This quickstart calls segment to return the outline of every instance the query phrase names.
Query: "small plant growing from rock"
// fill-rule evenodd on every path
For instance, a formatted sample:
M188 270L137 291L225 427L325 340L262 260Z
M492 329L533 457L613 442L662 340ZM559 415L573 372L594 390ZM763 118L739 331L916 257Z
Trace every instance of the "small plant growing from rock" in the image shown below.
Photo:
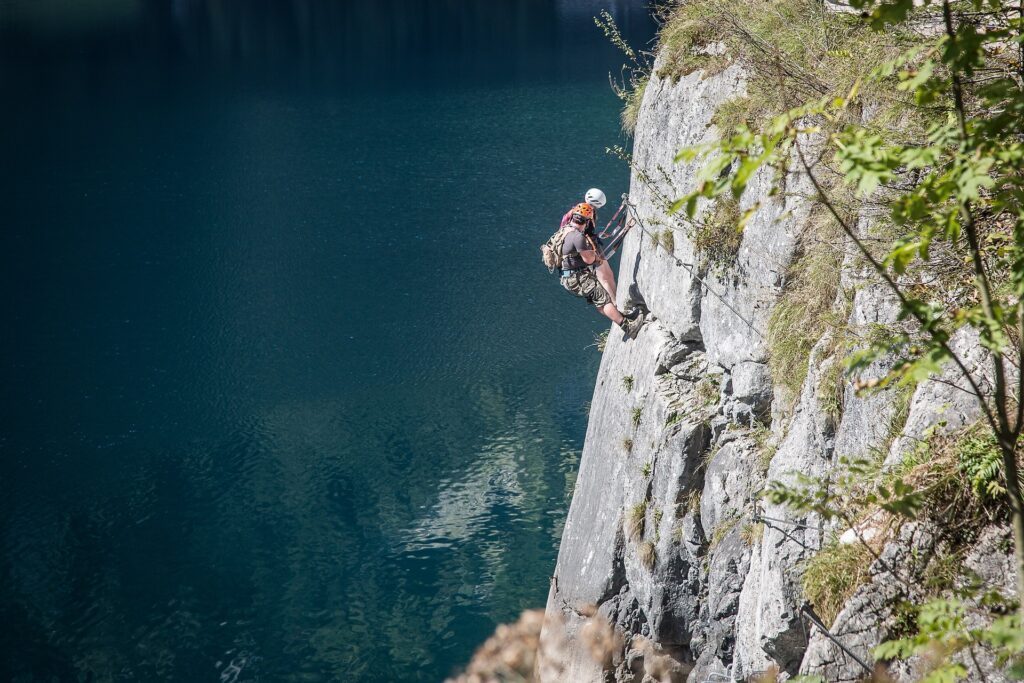
M777 451L777 447L771 443L771 429L762 422L755 422L751 434L756 446L759 468L762 473L766 474L769 468L771 462Z
M627 437L622 439L622 448L627 454L631 453L634 445L634 442L632 438Z
M666 427L672 426L682 422L685 417L683 413L679 412L671 412L666 419L665 424Z
M822 409L833 425L838 424L842 416L845 388L844 366L843 359L846 353L846 344L844 335L838 331L833 333L832 346L832 357L820 374L817 393Z
M627 375L622 378L622 384L624 389L627 393L631 392L634 386L634 377L631 375Z
M744 524L740 531L740 537L747 546L752 546L761 541L764 531L764 522L749 522Z
M720 521L715 527L709 540L709 546L712 550L717 547L735 527L740 520L736 517L732 517Z
M719 397L719 388L718 381L713 377L706 377L698 381L695 387L695 391L698 398L704 407L717 404Z
M687 499L687 511L694 515L698 515L700 511L702 492L701 490L693 490L689 495Z
M643 536L645 525L645 520L647 505L647 501L641 501L630 508L627 516L625 529L627 538L634 540L638 540Z
M652 465L650 461L647 461L642 467L641 472L643 477L649 477L651 473L652 469Z
M631 416L631 422L634 429L638 428L641 422L643 411L643 406L638 406L633 408Z
M639 546L638 555L641 563L648 571L653 570L656 563L656 551L654 543L650 541L645 541Z
M657 233L657 244L663 248L670 255L674 253L675 242L674 239L674 234L671 229L667 228Z

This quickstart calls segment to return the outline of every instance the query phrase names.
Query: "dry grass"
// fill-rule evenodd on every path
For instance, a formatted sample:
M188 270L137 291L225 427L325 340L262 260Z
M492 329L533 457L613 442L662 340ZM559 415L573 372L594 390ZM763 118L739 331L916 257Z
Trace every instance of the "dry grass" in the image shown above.
M761 522L749 522L744 524L740 531L740 537L747 546L752 546L760 542L763 537L765 525Z
M702 259L717 269L722 270L732 265L735 261L742 243L743 232L740 226L741 214L738 201L730 195L719 198L707 212L694 231L692 239L695 250Z
M626 537L631 540L637 541L643 536L645 528L645 522L647 506L647 501L641 501L630 508L626 517L625 528Z
M695 392L697 397L704 407L717 404L720 397L720 389L718 381L714 376L706 376L698 381L695 386Z
M838 425L842 416L845 397L845 385L844 358L847 350L846 337L842 330L837 330L831 337L830 349L823 355L828 359L823 366L818 381L818 385L816 394L825 415L833 425Z
M700 509L702 494L702 490L694 490L688 495L686 504L688 512L695 515L700 514Z
M869 567L874 558L867 547L861 543L843 544L833 540L812 557L805 562L802 583L804 595L811 603L824 624L831 625L841 609L859 587L870 579Z
M635 131L645 90L649 81L649 77L644 77L637 82L636 86L622 94L623 104L623 108L620 115L620 120L622 129L627 135L632 135Z
M718 523L712 531L711 537L709 540L709 548L713 550L721 543L736 526L740 521L738 517L730 517L722 520Z
M489 683L495 681L533 681L544 618L544 609L524 611L517 622L510 624L503 624L498 626L494 634L483 643L474 654L464 673L456 677L448 679L447 683Z
M774 384L787 389L792 399L797 397L808 372L808 360L815 344L830 327L839 328L845 325L845 317L832 309L840 283L842 252L836 245L840 230L838 224L821 214L814 218L801 240L801 252L791 265L782 296L772 311L768 326L769 367Z
M666 228L656 233L656 244L662 248L670 255L674 254L675 244L674 232L670 228Z
M638 547L638 556L642 565L649 571L654 569L657 559L655 546L653 542L649 541L645 541Z

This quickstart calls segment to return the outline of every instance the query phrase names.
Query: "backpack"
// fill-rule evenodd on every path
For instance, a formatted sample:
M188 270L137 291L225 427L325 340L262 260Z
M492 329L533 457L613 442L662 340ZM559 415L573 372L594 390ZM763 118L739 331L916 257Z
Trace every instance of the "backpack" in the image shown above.
M551 273L561 269L562 256L562 250L564 242L568 235L575 229L571 225L559 228L540 248L542 256L542 261Z

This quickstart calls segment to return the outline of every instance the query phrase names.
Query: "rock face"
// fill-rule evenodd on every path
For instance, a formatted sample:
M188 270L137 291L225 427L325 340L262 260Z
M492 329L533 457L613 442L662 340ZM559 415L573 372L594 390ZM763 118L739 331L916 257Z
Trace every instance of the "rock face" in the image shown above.
M837 371L836 339L826 332L809 353L806 378L796 398L783 400L769 370L768 320L783 291L811 213L809 180L794 171L787 176L785 196L772 195L768 173L756 173L740 201L740 209L759 204L732 262L710 268L683 224L666 209L692 185L697 166L672 163L677 150L718 135L711 120L718 105L745 92L744 70L735 64L711 76L697 71L674 82L653 75L646 89L636 131L631 197L641 223L624 241L619 275L620 309L632 291L645 299L653 318L633 341L611 328L594 392L584 451L547 604L548 623L563 622L569 660L559 664L559 681L638 681L655 679L652 661L671 673L661 680L742 680L758 672L815 673L836 681L858 681L866 672L812 623L800 580L808 560L842 530L817 516L766 503L761 495L772 482L792 482L796 474L827 477L844 457L863 457L882 452L890 465L899 462L931 427L953 430L976 420L979 412L953 373L920 384L909 399L889 390L859 397ZM904 578L920 573L913 559L929 554L936 543L932 530L915 525L887 541L865 584L847 601L830 627L856 657L870 662L870 650L891 634L895 603L908 596L890 573L896 565ZM834 308L856 334L896 321L898 305L847 258ZM621 634L621 650L596 660L581 635L594 609ZM985 360L976 339L964 333L954 341L974 365ZM975 555L979 570L999 575L1003 562ZM671 254L653 235L672 230ZM864 375L882 376L888 367L880 361Z

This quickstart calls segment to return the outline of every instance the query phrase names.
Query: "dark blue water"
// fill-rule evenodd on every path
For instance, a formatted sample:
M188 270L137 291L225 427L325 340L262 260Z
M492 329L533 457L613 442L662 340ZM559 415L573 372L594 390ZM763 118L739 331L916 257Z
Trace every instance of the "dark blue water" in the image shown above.
M539 264L538 249L565 209L594 184L614 198L627 188L628 171L604 149L624 142L606 75L622 61L590 20L603 5L612 10L634 44L647 42L653 29L641 3L534 0L160 1L0 0L0 281L3 285L0 456L0 680L297 680L436 681L464 662L496 625L544 602L581 447L598 355L589 345L606 324L592 310L567 295Z

